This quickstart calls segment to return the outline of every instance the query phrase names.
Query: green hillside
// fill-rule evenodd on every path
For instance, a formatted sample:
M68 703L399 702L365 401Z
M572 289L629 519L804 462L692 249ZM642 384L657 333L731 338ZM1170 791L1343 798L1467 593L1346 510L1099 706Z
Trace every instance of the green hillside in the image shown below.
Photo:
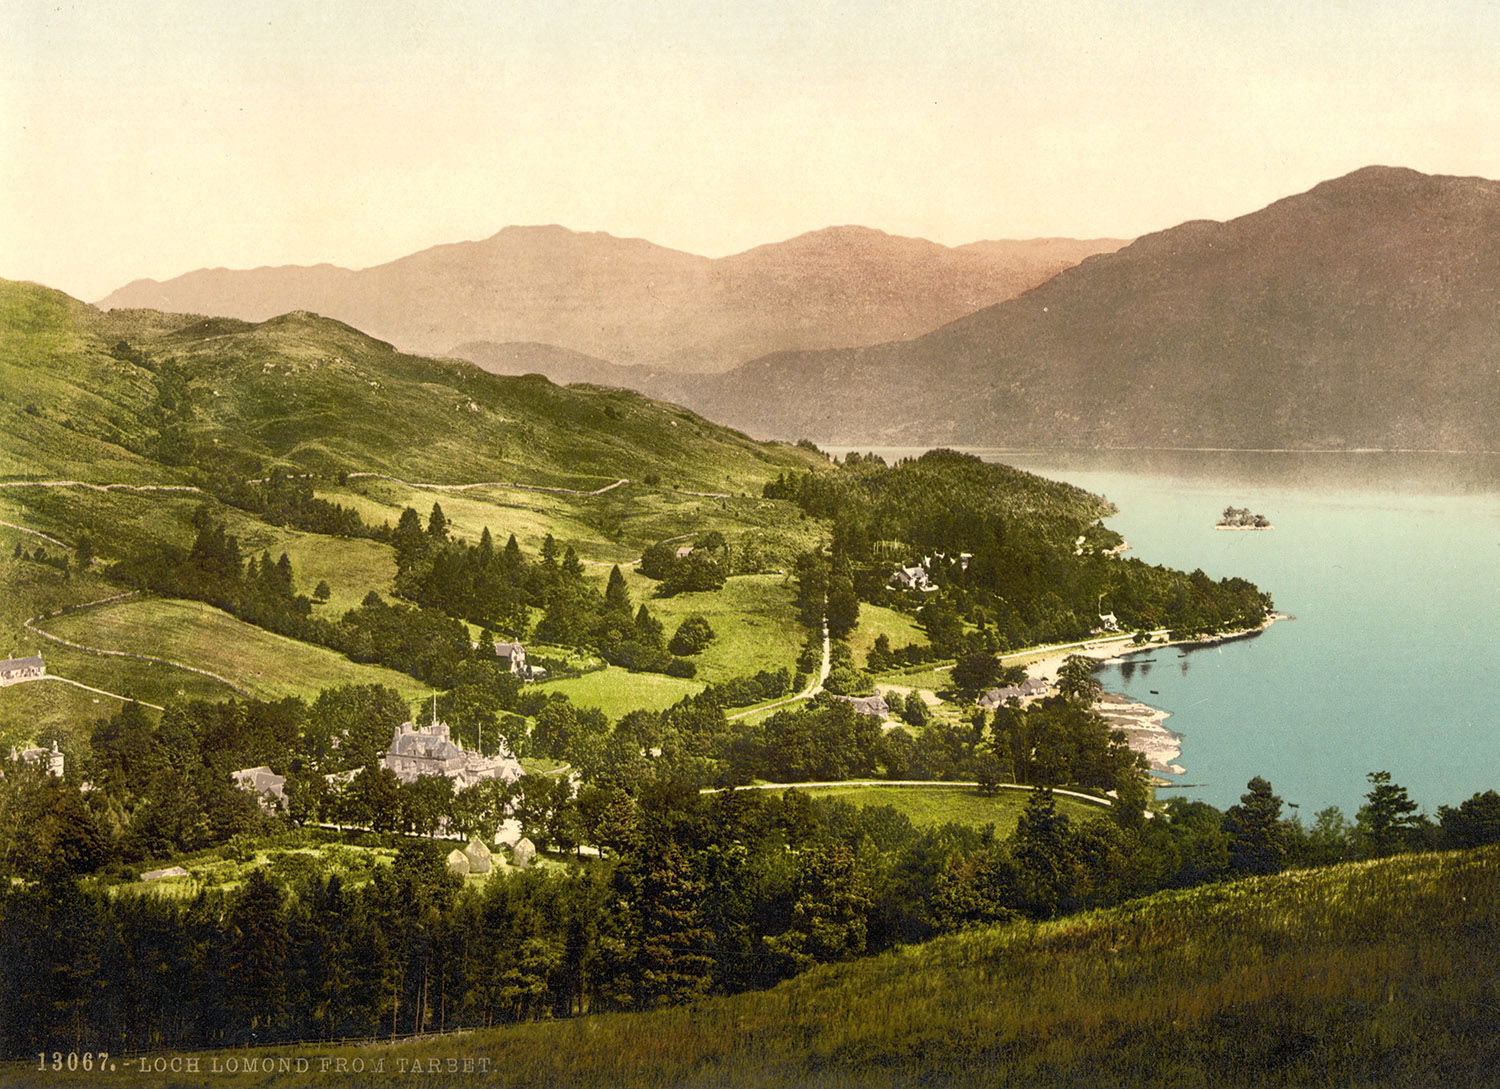
M422 1085L476 1085L476 1074L448 1073L444 1060L457 1055L485 1063L484 1085L522 1087L655 1087L1108 1086L1491 1087L1500 1044L1495 1028L1500 983L1494 950L1500 938L1500 849L1415 855L1203 887L1060 920L975 930L858 962L825 966L768 990L649 1013L598 1016L384 1046L284 1048L274 1054L311 1060L307 1074L215 1077L224 1086L341 1085L349 1076L320 1071L320 1058L382 1062L390 1082L406 1079L420 1059ZM90 1078L90 1084L144 1087L186 1084L181 1077L118 1073ZM5 1071L7 1085L56 1084L18 1063Z
M761 485L782 473L824 463L816 451L754 442L684 410L623 391L561 388L534 377L495 377L468 363L410 357L339 322L296 312L260 324L142 311L103 312L36 284L0 281L0 546L26 550L4 569L9 598L0 615L9 650L19 653L45 649L50 671L82 683L160 703L173 697L224 697L233 691L207 677L148 662L83 653L46 642L22 626L32 616L109 596L123 588L101 577L106 565L160 546L189 548L202 509L237 537L248 556L288 554L302 595L325 583L330 596L317 615L339 616L373 591L390 597L396 568L392 548L383 541L308 531L230 504L229 489L274 471L312 475L316 495L353 510L371 526L396 522L403 508L446 504L455 537L475 542L486 528L502 541L513 533L531 553L550 535L590 562L629 562L653 541L690 531L766 535L805 545L819 536L793 507L760 499ZM400 676L261 633L215 611L134 604L120 616L84 614L66 619L56 631L85 645L154 653L231 677L258 694L313 693L321 683ZM0 725L22 740L52 729L73 736L116 704L46 686L50 695L13 689L0 698ZM57 562L87 538L97 559L89 572L65 571L30 558L38 546ZM794 655L800 634L768 653L782 663ZM99 625L124 622L119 647Z
M165 480L188 479L195 469L386 473L407 480L447 482L512 481L592 490L617 479L652 476L689 489L745 491L791 466L809 464L806 453L757 443L681 409L626 392L592 387L563 389L537 377L499 377L466 362L412 357L340 323L301 311L258 324L140 311L102 312L37 285L0 281L0 433L0 473L10 476L82 475L78 479L162 482L161 463L178 466Z

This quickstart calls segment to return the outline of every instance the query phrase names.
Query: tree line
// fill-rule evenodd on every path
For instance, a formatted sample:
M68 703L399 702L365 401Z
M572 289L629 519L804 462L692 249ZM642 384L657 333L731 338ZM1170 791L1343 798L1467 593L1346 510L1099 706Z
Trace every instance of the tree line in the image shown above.
M1061 915L1150 893L1326 861L1322 834L1281 818L1281 803L1265 780L1255 779L1238 805L1222 812L1202 802L1174 800L1152 821L1127 820L1122 810L1079 821L1059 811L1049 790L1036 789L1011 835L959 825L919 829L893 808L812 801L796 791L699 793L661 782L629 797L614 818L614 850L604 859L497 876L477 888L450 876L436 845L409 841L364 884L308 872L274 877L261 867L237 891L182 898L111 893L56 867L0 892L0 1052L13 1057L71 1046L110 1050L200 1047L474 1027L608 1010L638 1010L773 984L816 964L849 959L966 927ZM1488 791L1425 822L1386 773L1371 773L1371 792L1345 845L1359 858L1430 846L1468 846L1500 841L1500 795Z

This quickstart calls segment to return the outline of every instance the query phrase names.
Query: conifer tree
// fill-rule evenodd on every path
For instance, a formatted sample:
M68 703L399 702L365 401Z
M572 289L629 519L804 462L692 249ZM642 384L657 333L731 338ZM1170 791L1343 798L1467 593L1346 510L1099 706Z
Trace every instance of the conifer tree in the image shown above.
M629 613L632 608L631 596L627 583L619 566L615 565L611 568L605 592L605 600L606 608Z
M1229 837L1229 864L1232 873L1244 875L1262 875L1280 872L1285 866L1285 836L1281 821L1282 800L1272 792L1271 783L1258 776L1250 780L1239 804L1231 807L1225 812L1224 829Z

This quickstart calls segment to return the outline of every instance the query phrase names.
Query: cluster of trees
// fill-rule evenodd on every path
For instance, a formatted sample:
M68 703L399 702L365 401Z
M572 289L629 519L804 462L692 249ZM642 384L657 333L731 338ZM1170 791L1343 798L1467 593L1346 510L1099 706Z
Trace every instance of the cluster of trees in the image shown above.
M837 469L786 475L766 486L766 496L794 501L808 514L833 521L827 573L808 571L806 605L810 611L828 594L831 614L850 611L841 601L850 586L854 597L914 612L928 633L931 644L945 656L1082 638L1099 625L1100 602L1127 628L1210 632L1245 628L1262 622L1271 606L1270 598L1244 579L1211 580L1200 571L1183 573L1111 554L1120 537L1098 522L1114 508L1081 490L950 451L934 451L889 467L879 457L851 455ZM903 593L888 586L894 567L928 556L928 576L941 593Z
M295 476L276 471L261 479L246 479L243 475L219 476L210 481L208 489L225 503L252 513L270 524L295 527L304 531L334 536L366 538L386 542L391 540L392 533L390 525L373 526L365 523L356 509L315 497L312 480L305 475Z
M957 825L918 829L896 811L752 790L705 795L663 780L591 797L613 849L605 858L568 868L516 873L466 888L445 871L442 846L409 842L364 885L311 874L274 876L258 869L232 894L203 894L191 900L122 895L87 888L59 869L0 889L0 1050L13 1056L72 1046L101 1050L181 1048L461 1028L614 1009L642 1009L773 984L812 965L855 957L955 930L1021 918L1047 918L1148 893L1324 861L1312 832L1284 819L1271 785L1257 778L1228 811L1178 798L1150 822L1121 808L1079 821L1059 811L1049 790L1034 791L1012 835ZM1350 857L1421 847L1500 843L1500 794L1485 792L1425 823L1385 773L1378 773L1348 841Z
M450 687L462 667L480 657L463 623L437 610L388 602L372 590L358 607L335 619L313 615L313 599L297 591L295 573L286 552L273 562L268 554L245 560L238 538L204 508L195 513L196 536L189 550L163 544L142 551L116 565L113 572L125 582L173 596L203 601L268 630L340 651L355 661L381 664L440 687Z
M912 643L893 648L889 636L882 632L876 638L867 657L867 667L873 674L910 667L939 659L945 656L931 643Z
M646 548L637 567L641 574L660 583L659 592L663 597L684 592L720 590L732 570L732 555L725 538L717 531L710 531L697 540L683 555L678 556L679 546L672 542L660 542Z
M613 566L602 595L585 579L569 580L555 587L548 595L545 614L537 627L537 636L544 641L593 647L609 663L633 670L659 672L681 677L695 676L696 665L670 648L663 626L644 603L636 607L620 567ZM694 631L695 624L681 641L673 637L678 646L697 643L704 633ZM700 653L706 642L690 653Z
M397 591L411 600L499 631L514 639L524 638L530 630L530 608L543 606L549 595L565 584L583 583L583 568L571 546L563 551L549 534L537 558L526 557L512 533L502 548L497 548L487 527L474 545L452 537L442 507L435 502L424 527L418 511L409 507L403 510L391 538L397 555Z
M789 695L794 691L794 681L790 672L784 668L760 671L755 674L736 677L707 686L703 695L723 708L744 707Z

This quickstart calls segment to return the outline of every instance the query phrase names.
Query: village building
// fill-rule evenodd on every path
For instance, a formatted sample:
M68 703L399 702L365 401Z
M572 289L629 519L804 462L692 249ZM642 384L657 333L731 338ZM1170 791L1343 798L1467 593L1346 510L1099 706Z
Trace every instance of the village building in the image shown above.
M401 782L411 782L423 776L440 775L453 780L455 789L463 789L485 780L513 781L520 778L524 771L518 761L505 749L493 757L467 751L452 740L448 724L435 721L428 725L418 727L411 722L404 723L395 729L390 747L382 758L382 765L393 772Z
M931 583L926 569L921 566L904 566L893 572L887 585L899 590L916 590L920 592L933 592L939 588Z
M27 657L7 659L0 662L0 686L44 678L46 676L45 665L40 655Z
M231 776L238 788L254 794L263 809L272 810L285 808L287 804L285 789L286 776L275 774L268 765L231 771Z
M1117 616L1112 612L1099 615L1101 626L1101 631L1106 632L1117 632L1121 629Z
M857 713L873 716L883 720L890 717L890 711L889 706L883 696L878 695L862 697L854 697L836 694L833 698L849 703Z
M54 739L50 748L33 748L21 749L11 748L11 759L22 761L45 771L53 777L62 778L64 774L65 758Z
M1030 678L1018 685L992 689L980 696L977 704L981 709L994 710L1012 698L1025 701L1045 696L1050 689L1046 681L1038 678Z
M942 551L923 556L919 564L899 567L890 576L887 586L900 590L916 590L920 592L936 592L940 587L932 581L934 572L940 568L949 569L956 567L961 571L967 571L974 554L966 552L951 556Z
M529 664L524 646L519 642L503 642L495 644L495 654L502 664L513 674L525 680L538 680L545 676L547 671L543 668ZM477 649L479 644L474 642L472 646Z

